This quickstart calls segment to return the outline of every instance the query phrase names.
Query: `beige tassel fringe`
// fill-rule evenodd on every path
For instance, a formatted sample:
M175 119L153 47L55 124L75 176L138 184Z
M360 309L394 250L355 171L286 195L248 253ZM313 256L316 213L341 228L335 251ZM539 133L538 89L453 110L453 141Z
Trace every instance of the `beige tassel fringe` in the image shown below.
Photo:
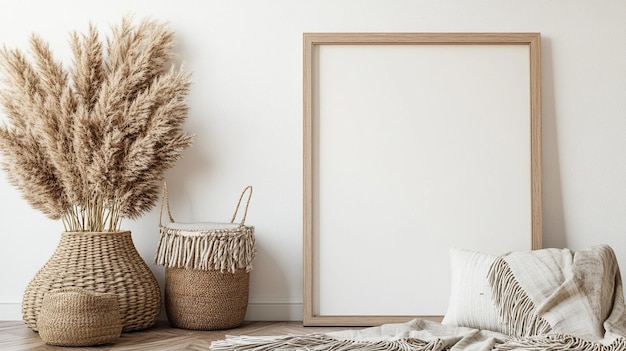
M491 265L488 275L488 281L492 290L492 296L496 305L502 321L508 325L508 334L513 336L520 337L539 335L544 334L550 331L551 327L546 320L537 315L535 305L522 288L504 258L499 257Z
M235 229L219 229L207 231L191 231L162 227L155 262L160 265L170 267L203 270L212 270L233 273L238 269L244 269L249 272L252 268L252 261L256 252L254 233L254 227L246 226L240 226Z
M255 336L227 336L225 340L214 341L210 346L211 351L344 351L438 351L447 350L446 346L439 338L428 342L411 338L388 341L370 341L338 340L323 334L310 334L308 335L295 335L271 337ZM497 344L492 350L497 351L515 351L519 350L530 351L563 351L567 350L588 351L626 351L626 340L621 337L614 340L608 345L588 341L575 336L558 334L549 334L530 337L512 339L502 344Z
M588 351L622 351L626 350L626 340L621 337L614 340L608 345L587 341L575 336L558 334L550 334L548 335L538 336L511 340L494 348L494 351L510 351L514 350L537 351L542 351L546 350L555 351L567 350Z
M444 344L441 340L437 339L427 342L421 340L409 338L390 341L369 341L339 340L323 334L311 334L307 335L294 335L274 337L234 336L229 336L224 340L214 341L211 345L210 350L215 351L296 351L304 350L313 351L427 351L436 351L443 350Z

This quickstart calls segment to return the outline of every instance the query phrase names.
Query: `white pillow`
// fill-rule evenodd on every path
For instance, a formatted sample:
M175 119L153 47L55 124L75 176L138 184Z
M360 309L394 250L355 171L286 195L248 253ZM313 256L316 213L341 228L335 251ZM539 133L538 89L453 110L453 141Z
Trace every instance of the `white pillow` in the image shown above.
M489 254L460 249L452 248L450 252L451 274L451 290L448 308L442 323L444 324L496 331L502 333L506 332L506 325L501 323L494 303L492 299L491 289L487 280L487 275L491 265L497 257Z

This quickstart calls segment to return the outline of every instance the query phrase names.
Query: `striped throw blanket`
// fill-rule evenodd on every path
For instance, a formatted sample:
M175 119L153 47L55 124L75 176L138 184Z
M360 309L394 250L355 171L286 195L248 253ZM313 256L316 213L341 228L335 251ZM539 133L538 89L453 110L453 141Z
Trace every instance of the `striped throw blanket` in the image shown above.
M595 351L626 351L626 319L621 277L615 254L609 246L603 245L575 252L567 249L547 249L525 252L514 252L501 256L492 264L488 278L501 321L507 325L507 334L449 325L418 319L406 323L386 325L359 330L352 330L332 333L270 337L232 336L212 344L211 351L291 351L300 350L323 351L349 351L353 350L374 351L433 351L446 350L455 351L566 350Z

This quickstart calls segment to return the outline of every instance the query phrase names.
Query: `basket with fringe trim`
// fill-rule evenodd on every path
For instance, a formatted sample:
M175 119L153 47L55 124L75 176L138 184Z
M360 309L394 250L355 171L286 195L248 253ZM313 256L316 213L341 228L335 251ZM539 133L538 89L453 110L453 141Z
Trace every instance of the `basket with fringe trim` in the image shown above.
M170 209L167 185L165 182L159 220L160 238L155 260L157 264L165 266L165 304L168 320L173 327L197 330L218 330L234 328L243 324L248 303L249 285L249 275L256 250L254 227L244 225L252 193L252 186L247 186L242 192L230 223L178 223L174 221ZM248 195L241 222L235 224L235 220L246 191ZM170 223L162 224L163 204L166 204Z

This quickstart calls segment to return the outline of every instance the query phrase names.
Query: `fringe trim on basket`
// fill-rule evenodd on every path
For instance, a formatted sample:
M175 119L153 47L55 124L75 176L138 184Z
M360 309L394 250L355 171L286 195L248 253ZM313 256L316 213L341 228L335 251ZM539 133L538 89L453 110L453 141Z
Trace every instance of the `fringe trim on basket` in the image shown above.
M233 273L238 269L244 269L249 272L252 268L252 261L256 252L256 248L253 227L242 226L236 229L213 230L209 232L196 232L160 227L161 234L156 255L155 262L166 267L216 271Z
M507 326L509 335L520 337L544 334L550 331L551 327L548 322L536 314L536 307L521 286L504 258L498 257L492 264L488 273L488 281L492 291L492 295L501 319Z
M493 351L510 351L514 350L537 351L549 350L552 351L569 350L588 351L626 351L626 340L622 337L615 339L608 345L604 345L599 343L588 341L572 335L554 334L517 339L513 339L503 344L497 345Z
M438 351L444 349L444 344L440 339L436 339L429 342L411 338L388 341L369 341L339 340L323 334L310 334L306 335L294 335L274 337L238 336L227 336L225 340L213 341L209 350L216 351L298 351L304 350L311 351L353 351L357 350L362 351Z

